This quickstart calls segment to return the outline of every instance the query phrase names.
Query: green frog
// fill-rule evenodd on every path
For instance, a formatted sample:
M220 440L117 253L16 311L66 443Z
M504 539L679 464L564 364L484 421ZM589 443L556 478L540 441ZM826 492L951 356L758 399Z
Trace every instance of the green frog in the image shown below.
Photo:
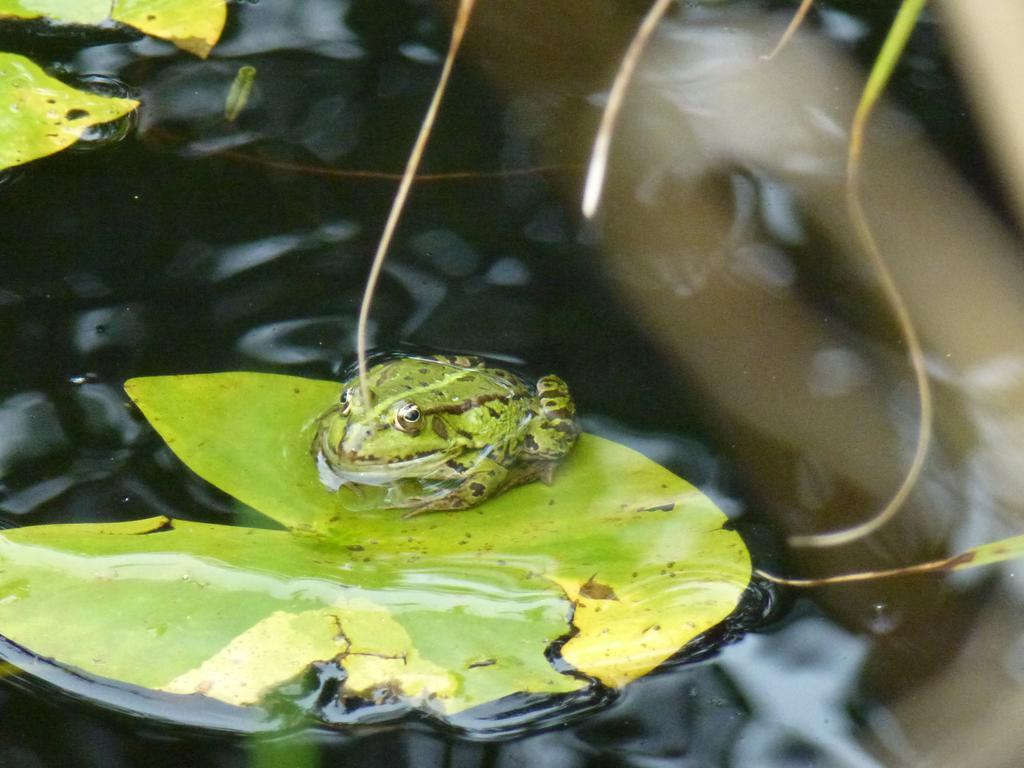
M542 376L532 388L513 373L468 356L402 357L379 362L368 369L370 402L364 402L358 376L344 383L339 402L319 416L312 448L324 483L333 489L350 483L358 493L361 486L384 486L388 506L407 508L406 517L433 510L458 510L470 508L511 487L537 480L551 483L556 465L570 452L579 434L574 405L566 384L556 376Z

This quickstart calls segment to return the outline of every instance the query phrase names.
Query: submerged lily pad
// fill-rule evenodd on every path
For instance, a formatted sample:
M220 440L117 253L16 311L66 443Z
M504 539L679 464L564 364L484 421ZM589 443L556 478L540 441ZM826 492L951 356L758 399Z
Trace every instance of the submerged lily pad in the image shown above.
M100 25L109 21L121 22L150 35L169 40L179 47L202 57L206 56L219 38L226 20L226 0L17 0L0 0L0 18L7 17L26 19L44 18L61 23Z
M403 518L393 509L351 509L353 498L323 488L308 450L313 418L337 399L337 384L283 376L233 373L135 379L125 387L177 455L206 479L292 531L239 528L159 519L114 525L54 525L4 532L0 538L0 624L5 635L36 652L106 677L177 693L194 692L239 705L253 704L316 661L337 659L347 674L342 695L376 700L398 697L444 716L515 693L560 693L586 686L588 678L618 687L654 668L690 640L724 619L736 605L750 577L750 558L737 533L722 528L726 517L692 486L627 447L585 434L551 487L536 483L509 491L472 510ZM577 673L558 671L547 658L553 642L575 630L560 652Z
M29 59L19 55L0 52L0 168L11 167L55 153L75 143L87 128L123 117L138 106L138 102L132 99L109 97L78 90L51 77Z
M544 647L566 631L567 604L561 594L537 577L518 579L513 574L497 575L484 582L497 593L489 597L452 587L475 573L419 571L423 584L407 583L418 571L389 564L369 565L358 554L317 538L272 531L154 519L121 524L38 526L6 532L1 540L0 623L6 636L40 654L116 680L175 693L199 693L234 704L254 704L271 688L296 676L314 661L340 657L348 673L345 694L370 697L385 688L450 712L521 689L571 690L582 682L556 674L543 656ZM431 619L450 612L470 626L467 638ZM501 666L475 667L482 647L503 660Z

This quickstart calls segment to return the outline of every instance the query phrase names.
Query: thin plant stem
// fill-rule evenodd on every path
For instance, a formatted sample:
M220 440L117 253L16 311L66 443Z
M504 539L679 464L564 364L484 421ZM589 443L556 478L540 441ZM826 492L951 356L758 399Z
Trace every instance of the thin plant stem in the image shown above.
M860 194L860 171L866 127L873 109L891 74L892 70L903 51L920 13L927 0L904 0L870 74L852 124L846 167L846 203L856 233L877 275L884 294L894 311L910 358L919 399L919 419L913 458L901 484L883 508L870 518L853 526L825 533L790 536L789 545L800 547L830 547L848 544L868 536L889 522L901 509L920 477L931 442L933 413L932 395L923 350L909 311L883 257L866 217Z
M891 577L931 573L946 573L991 565L1024 557L1024 534L981 544L958 554L941 559L895 568L860 572L817 578L798 578L782 577L760 569L755 569L755 575L777 584L798 587L814 587L827 585L853 583Z
M806 588L830 585L855 583L884 578L953 571L965 562L963 554L951 557L904 567L872 571L867 571L816 578L794 578L784 577L759 569L754 570L755 575L774 583L788 586Z
M436 118L451 72L476 0L460 0L449 47L436 88L412 150L383 230L366 283L359 313L357 331L357 361L361 393L364 407L368 407L371 401L367 373L367 328L372 302L386 254L394 234Z
M777 55L788 45L792 38L802 25L804 20L813 4L814 0L803 0L787 26L783 34L774 48L770 53L761 56L762 60L767 61L772 59Z
M610 143L626 92L640 58L652 34L674 0L657 0L643 19L622 60L610 90L607 103L603 112L588 165L582 200L582 212L586 217L593 218L600 204L606 172Z
M217 155L231 160L255 164L268 168L331 178L377 181L399 181L404 177L404 173L358 169L348 169L327 167L289 161L275 160L233 150L226 150ZM446 171L415 175L414 182L419 183L454 181L466 181L498 179L547 174L579 172L582 166L567 164L552 164L518 168L471 171Z

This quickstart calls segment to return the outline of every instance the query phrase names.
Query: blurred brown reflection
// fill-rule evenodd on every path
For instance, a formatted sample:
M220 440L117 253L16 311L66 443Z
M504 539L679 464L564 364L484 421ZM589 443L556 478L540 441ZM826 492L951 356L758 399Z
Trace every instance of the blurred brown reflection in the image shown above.
M909 460L916 421L915 397L904 349L846 219L842 187L847 130L864 78L838 46L807 29L771 64L759 59L778 40L784 16L769 24L750 10L689 6L664 23L641 66L614 139L600 229L605 268L641 327L661 345L667 369L652 361L651 375L676 379L680 397L698 402L722 452L743 467L751 502L789 532L847 526L873 513L897 486ZM863 175L864 202L877 238L918 326L937 391L936 443L925 476L902 515L874 537L842 550L792 552L791 567L804 574L825 574L910 563L1022 529L1024 424L1024 275L1018 243L931 146L910 117L884 106L872 121ZM894 764L998 765L1020 745L1019 729L983 732L989 751L952 763L933 744L945 738L968 744L970 727L1002 712L1004 704L983 691L1003 688L1010 703L1018 681L972 650L980 642L1000 659L1013 652L997 618L1007 594L991 594L989 607L973 619L982 584L906 579L816 593L834 615L858 631L878 635L860 685L892 708L866 727ZM639 17L610 2L534 2L482 4L467 49L515 102L541 98L549 107L530 135L560 162L585 157L599 113L589 97L604 92Z
M1000 176L1015 204L1018 224L1024 224L1024 102L1020 97L1019 74L1024 66L1024 48L1020 45L1024 32L1024 6L1015 0L988 0L982 13L970 4L951 0L941 0L938 6L947 22L953 55L969 87L967 95L978 109L978 115L990 140L991 149L1001 164Z

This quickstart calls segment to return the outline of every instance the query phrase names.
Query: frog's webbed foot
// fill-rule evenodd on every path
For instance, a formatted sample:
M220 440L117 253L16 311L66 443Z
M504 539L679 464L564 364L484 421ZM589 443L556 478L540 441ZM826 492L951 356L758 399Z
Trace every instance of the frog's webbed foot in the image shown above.
M458 484L447 493L436 496L412 500L424 502L415 505L402 515L404 519L433 511L459 511L476 506L505 488L509 475L508 469L491 458L479 461L463 476Z
M408 495L403 498L400 505L403 509L401 518L405 519L432 512L449 511L455 511L466 507L459 493L460 485L441 489L437 489L433 492L428 491L413 495Z
M557 462L542 462L537 470L537 479L538 479L547 486L552 485L554 481Z
M527 461L518 465L509 473L502 487L503 490L530 483L537 480L549 486L553 484L558 462L549 460Z
M448 503L441 504L429 502L406 510L402 515L402 519L407 519L431 512L452 511L459 511L468 507L464 505L456 505Z

